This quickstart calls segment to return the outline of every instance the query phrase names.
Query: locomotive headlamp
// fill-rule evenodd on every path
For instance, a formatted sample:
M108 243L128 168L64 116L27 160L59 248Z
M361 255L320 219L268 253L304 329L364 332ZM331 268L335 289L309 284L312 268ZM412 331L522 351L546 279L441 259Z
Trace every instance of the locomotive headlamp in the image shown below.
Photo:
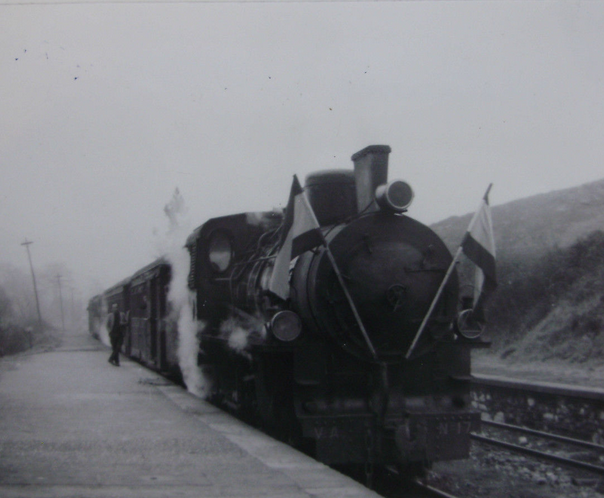
M270 329L273 335L278 339L285 342L290 342L298 338L302 331L302 323L300 318L296 313L286 310L285 311L281 311L275 314L271 320L270 325Z
M405 212L412 202L414 195L414 193L411 187L407 182L400 180L395 180L386 184L378 186L375 193L376 201L381 209L397 213Z
M472 340L477 339L482 335L484 328L484 324L473 317L473 309L465 309L459 313L456 323L456 328L458 332L463 338Z

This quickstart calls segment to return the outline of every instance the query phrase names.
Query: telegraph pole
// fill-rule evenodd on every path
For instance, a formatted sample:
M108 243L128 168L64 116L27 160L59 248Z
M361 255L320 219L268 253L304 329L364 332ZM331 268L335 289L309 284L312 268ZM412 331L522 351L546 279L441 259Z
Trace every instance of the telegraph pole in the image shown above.
M71 301L70 299L69 317L69 321L71 324L72 329L74 325L74 290L73 286L70 285L69 290L70 288Z
M64 319L63 302L62 297L61 280L61 276L59 273L57 276L58 288L59 288L60 306L61 310L62 328L62 332L65 333L65 323Z
M40 332L42 332L43 328L42 316L41 315L38 294L36 280L32 262L29 245L31 245L33 242L26 239L21 245L26 247L32 277L37 310L38 318L39 322Z

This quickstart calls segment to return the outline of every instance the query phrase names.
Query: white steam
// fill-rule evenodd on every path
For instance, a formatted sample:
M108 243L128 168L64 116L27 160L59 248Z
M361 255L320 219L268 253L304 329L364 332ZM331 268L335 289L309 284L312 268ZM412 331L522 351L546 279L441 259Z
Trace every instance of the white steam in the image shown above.
M89 311L89 313L92 318L91 333L97 334L100 341L105 345L110 347L110 342L109 331L107 327L108 319L108 311L105 299L103 298L97 308L97 303L91 304Z
M198 333L203 329L203 324L196 321L194 312L195 300L195 295L188 287L188 279L190 260L189 252L185 247L186 239L191 231L191 226L184 201L177 188L170 201L164 209L169 221L169 229L164 238L160 242L160 250L171 266L171 282L169 288L168 299L171 311L169 319L177 323L178 335L177 354L180 368L188 389L191 393L204 397L207 393L208 385L197 362L200 341Z
M251 316L239 311L238 315L234 315L223 321L220 328L221 336L228 338L228 346L241 355L251 358L249 352L246 351L252 337L261 338L265 338L266 332L262 320L256 317Z
M220 329L222 335L228 337L228 345L237 352L243 354L248 344L248 339L251 332L250 329L243 328L242 326L235 317L230 317L222 322Z
M110 346L110 343L109 332L107 328L107 320L101 319L100 325L98 329L99 337L99 338L104 345L109 346ZM106 317L107 315L105 312L102 316L102 317Z

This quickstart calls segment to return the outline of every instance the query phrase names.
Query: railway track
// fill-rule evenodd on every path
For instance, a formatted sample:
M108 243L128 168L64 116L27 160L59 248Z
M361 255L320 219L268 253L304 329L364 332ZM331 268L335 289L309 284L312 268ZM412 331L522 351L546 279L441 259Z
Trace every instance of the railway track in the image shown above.
M479 409L495 418L496 413L507 421L513 421L515 425L483 420L483 433L471 435L475 441L504 449L515 454L522 454L538 460L552 462L568 468L578 469L599 477L604 476L604 446L588 440L601 441L604 436L604 423L602 407L604 400L604 391L599 389L541 382L534 382L481 375L475 375L473 396ZM544 430L530 429L524 426L538 427ZM579 437L569 437L560 433Z
M451 494L428 485L417 480L413 483L417 488L418 494L413 496L421 496L427 498L457 498L456 496Z
M529 381L477 374L473 378L472 394L474 407L495 420L504 415L505 421L520 426L528 426L568 435L575 435L584 440L604 441L604 389L543 382Z
M458 498L457 496L432 486L423 481L419 478L409 478L402 475L396 467L386 467L385 472L373 488L378 493L387 498Z
M519 421L519 426L482 420L483 432L472 435L474 457L465 463L436 467L430 471L426 479L413 481L397 475L396 469L387 469L389 476L380 475L375 481L373 489L386 498L455 498L450 492L481 498L500 498L512 496L541 496L544 491L554 497L577 497L591 496L591 490L601 489L604 484L604 446L585 440L593 437L597 441L598 428L604 425L602 406L604 391L551 384L535 384L498 378L488 380L482 388L483 396L474 398L476 402L485 403L489 409L480 408L492 417L500 413L508 419ZM541 420L548 432L521 427L520 424L538 425ZM575 434L579 437L569 437L561 434ZM502 450L493 452L493 447ZM508 412L506 402L511 406Z
M484 426L495 429L501 437L486 436L472 433L471 438L484 444L506 449L511 452L529 456L537 459L555 463L571 468L583 470L599 476L604 476L604 467L585 460L599 461L599 457L604 454L604 446L577 439L513 425L493 422L483 421ZM523 444L510 443L506 435L512 433L523 433L532 439L524 438ZM590 452L583 455L584 459L580 460L569 456L577 453L577 448L585 448ZM547 447L548 451L543 451L543 446Z

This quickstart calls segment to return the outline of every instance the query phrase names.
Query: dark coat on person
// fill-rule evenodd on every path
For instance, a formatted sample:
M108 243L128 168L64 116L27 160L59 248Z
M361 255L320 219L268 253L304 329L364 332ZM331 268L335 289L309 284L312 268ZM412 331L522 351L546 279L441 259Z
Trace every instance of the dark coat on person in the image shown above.
M114 310L109 316L107 326L109 333L110 337L117 337L121 336L121 326L120 313L118 310Z
M109 315L107 325L112 349L112 353L108 361L114 365L119 367L119 352L121 348L123 340L123 335L124 327L121 322L121 313L116 309Z

